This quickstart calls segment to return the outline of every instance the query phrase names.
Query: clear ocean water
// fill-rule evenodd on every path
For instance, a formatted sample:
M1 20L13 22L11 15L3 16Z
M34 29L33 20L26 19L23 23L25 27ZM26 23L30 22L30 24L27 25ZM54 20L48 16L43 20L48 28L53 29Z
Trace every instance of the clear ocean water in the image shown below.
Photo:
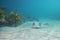
M24 19L26 22L23 23L23 24L16 27L0 27L0 40L56 40L60 40L60 0L0 0L0 7L5 7L8 9L4 12L7 14L10 13L8 12L12 10L21 14L26 18ZM42 23L40 24L42 25L38 28L36 29L31 27L33 27L32 23L33 25L34 22ZM30 17L32 16L35 17L40 21L32 21L28 20L27 22L28 17L27 19L27 17L31 16ZM45 34L45 38L44 36ZM36 25L36 27L37 27L37 26ZM17 39L15 39L15 38L16 38Z

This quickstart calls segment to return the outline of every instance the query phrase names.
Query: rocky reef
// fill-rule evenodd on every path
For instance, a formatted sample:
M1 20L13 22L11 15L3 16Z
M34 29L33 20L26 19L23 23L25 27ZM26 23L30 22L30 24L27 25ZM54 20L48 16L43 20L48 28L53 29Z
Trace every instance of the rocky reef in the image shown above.
M9 26L7 27L11 26L9 27L15 27L21 24L22 24L23 20L23 16L19 13L19 14L16 12L10 11L12 12L6 13L5 14L5 10L6 8L1 7L0 10L0 27L2 27ZM8 15L7 16L7 14L8 14Z

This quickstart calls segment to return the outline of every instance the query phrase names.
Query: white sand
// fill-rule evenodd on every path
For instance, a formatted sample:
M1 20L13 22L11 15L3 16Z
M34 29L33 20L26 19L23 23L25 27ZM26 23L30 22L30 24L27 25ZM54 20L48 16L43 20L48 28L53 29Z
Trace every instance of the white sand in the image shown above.
M51 20L49 23L49 26L43 25L45 22L42 23L42 26L44 26L39 29L35 29L31 28L31 22L26 23L20 26L20 27L12 28L8 27L2 28L2 31L0 33L0 40L60 40L60 26L59 28L60 24L60 23L55 21L52 22ZM23 26L25 28L22 28ZM27 28L27 26L28 26L28 27ZM22 27L21 27L21 26L22 26Z

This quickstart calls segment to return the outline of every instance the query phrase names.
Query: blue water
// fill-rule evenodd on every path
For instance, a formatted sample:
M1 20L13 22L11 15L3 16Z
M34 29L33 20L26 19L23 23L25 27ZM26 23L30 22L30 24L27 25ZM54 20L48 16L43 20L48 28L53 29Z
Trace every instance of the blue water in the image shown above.
M60 14L60 0L0 0L0 7L7 7L7 11L12 10L19 13L23 14L25 17L30 16L34 16L38 18L43 18L41 17L46 18L51 18L55 16L53 15Z
M49 22L47 21L59 19L56 21L59 21L60 19L60 0L0 0L0 7L6 7L7 8L6 12L8 15L9 11L14 11L19 13L23 15L25 18L29 16L33 16L39 19L41 23L42 22L46 21ZM42 19L43 19L43 20L42 21ZM47 20L47 19L48 19L49 20Z

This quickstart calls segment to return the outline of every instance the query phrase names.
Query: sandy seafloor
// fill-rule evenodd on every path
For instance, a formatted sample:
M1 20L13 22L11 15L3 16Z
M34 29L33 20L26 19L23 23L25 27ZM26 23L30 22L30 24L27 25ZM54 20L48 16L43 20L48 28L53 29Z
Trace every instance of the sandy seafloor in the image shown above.
M32 25L33 21L30 21L26 22L23 24L17 27L1 27L0 30L0 40L60 40L60 21L58 20L53 20L45 19L43 20L44 19L40 20L41 25L42 23L41 27L38 29L36 29L32 28ZM50 26L44 25L43 26L44 23L48 23L49 25ZM35 22L35 21L34 20L34 22Z

